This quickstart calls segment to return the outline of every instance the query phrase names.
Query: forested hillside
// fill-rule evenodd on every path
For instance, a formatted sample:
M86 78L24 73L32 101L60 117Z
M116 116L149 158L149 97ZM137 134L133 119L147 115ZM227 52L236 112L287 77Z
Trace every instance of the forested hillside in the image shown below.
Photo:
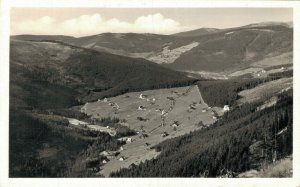
M163 88L180 86L192 84L194 80L187 77L183 74L162 67L154 63L141 59L135 59L104 53L63 44L60 42L40 42L18 41L11 40L10 52L10 73L10 91L11 107L18 106L24 108L45 108L43 109L69 107L77 104L83 102L100 99L106 97L118 95L131 91L136 91L159 88Z
M116 129L117 135L113 138L107 133L89 129L85 127L71 125L66 117L81 119L91 122L88 116L71 107L85 102L122 94L126 92L159 88L165 88L193 84L194 80L186 77L183 73L179 73L142 59L136 59L103 53L66 44L61 42L45 41L34 42L12 40L10 48L10 142L10 177L75 177L92 176L95 172L92 168L102 160L98 153L107 149L117 150L121 145L116 138L136 134L133 130L121 125L117 122L111 121L106 125ZM99 121L100 125L105 122ZM93 157L89 158L91 153Z
M292 77L293 75L293 71L286 71L284 72L274 73L265 78L258 78L240 77L227 80L206 80L198 81L197 83L205 101L206 102L210 105L223 107L224 105L228 105L232 106L232 105L236 104L236 102L240 97L238 94L240 91L253 88L261 84L271 81L286 77Z
M9 146L10 152L9 173L10 177L89 177L94 176L95 171L91 170L103 159L99 154L99 152L109 149L110 150L118 150L122 143L122 142L117 141L117 137L126 136L124 129L120 129L123 134L120 134L116 137L111 137L109 134L102 132L90 130L83 127L75 127L69 124L68 120L61 116L45 115L38 113L29 112L12 109L10 111L10 133L9 131L10 142ZM109 121L110 125L120 125L115 121ZM103 121L98 124L108 125Z

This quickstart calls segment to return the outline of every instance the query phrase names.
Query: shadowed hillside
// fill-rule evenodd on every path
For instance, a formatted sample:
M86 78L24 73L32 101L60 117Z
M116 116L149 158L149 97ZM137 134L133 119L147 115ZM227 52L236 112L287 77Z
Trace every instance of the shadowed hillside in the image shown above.
M52 108L63 107L74 105L78 101L82 102L120 94L130 91L146 90L148 89L186 85L192 83L192 79L185 77L184 74L169 70L151 62L141 59L135 59L93 51L53 42L39 42L19 41L11 40L11 54L10 52L11 61L10 65L11 73L10 81L11 85L10 90L12 106Z

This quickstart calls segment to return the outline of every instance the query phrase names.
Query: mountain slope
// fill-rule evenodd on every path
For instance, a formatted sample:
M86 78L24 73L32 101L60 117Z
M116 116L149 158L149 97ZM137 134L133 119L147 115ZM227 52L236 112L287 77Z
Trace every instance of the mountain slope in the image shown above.
M193 80L186 77L183 73L179 73L162 67L154 63L141 59L135 59L94 51L54 42L36 42L11 40L10 52L10 69L11 73L10 78L11 87L10 90L12 106L25 106L46 108L59 107L64 107L74 105L76 101L85 102L91 100L96 100L99 98L116 95L130 91L143 90L155 88L176 86L190 84Z
M173 63L168 65L167 67L178 70L208 71L216 72L225 71L232 71L232 69L244 68L249 66L253 62L263 59L266 57L273 57L293 50L293 33L292 29L282 26L268 26L266 27L253 27L249 28L247 27L229 30L208 35L203 38L199 37L194 39L199 41L199 45L183 54Z
M214 33L222 31L220 30L222 29L210 28L201 28L199 29L194 30L190 31L182 32L174 34L173 34L174 36L185 37L192 37L205 35Z
M291 52L293 48L293 29L289 23L266 22L268 23L257 23L235 28L221 29L203 28L186 32L169 35L146 34L124 33L106 33L78 38L63 36L36 36L28 35L12 36L12 39L27 40L55 40L86 48L93 49L98 51L136 58L143 58L159 64L165 65L165 67L181 71L193 71L226 72L249 67L251 63L267 58L273 57L287 52Z

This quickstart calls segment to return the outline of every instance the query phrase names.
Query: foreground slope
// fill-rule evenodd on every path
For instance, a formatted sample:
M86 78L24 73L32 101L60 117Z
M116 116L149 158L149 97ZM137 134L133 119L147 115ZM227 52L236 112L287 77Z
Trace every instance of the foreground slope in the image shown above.
M240 178L248 178L252 177L259 178L259 177L264 178L280 178L293 177L293 158L294 157L290 156L285 157L287 158L281 159L271 164L269 164L260 168L257 168L261 170L250 170L242 173L237 176Z

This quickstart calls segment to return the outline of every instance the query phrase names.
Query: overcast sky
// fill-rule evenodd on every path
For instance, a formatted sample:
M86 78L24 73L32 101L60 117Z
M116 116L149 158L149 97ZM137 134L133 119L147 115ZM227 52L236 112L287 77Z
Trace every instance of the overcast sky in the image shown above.
M60 35L81 36L97 34L105 32L113 32L124 33L128 32L145 33L171 34L203 27L216 28L225 28L241 26L253 23L273 21L280 22L288 22L293 20L293 14L292 9L284 8L193 8L170 8L166 9L150 8L143 9L109 8L13 8L11 11L11 35L22 34L41 34Z

